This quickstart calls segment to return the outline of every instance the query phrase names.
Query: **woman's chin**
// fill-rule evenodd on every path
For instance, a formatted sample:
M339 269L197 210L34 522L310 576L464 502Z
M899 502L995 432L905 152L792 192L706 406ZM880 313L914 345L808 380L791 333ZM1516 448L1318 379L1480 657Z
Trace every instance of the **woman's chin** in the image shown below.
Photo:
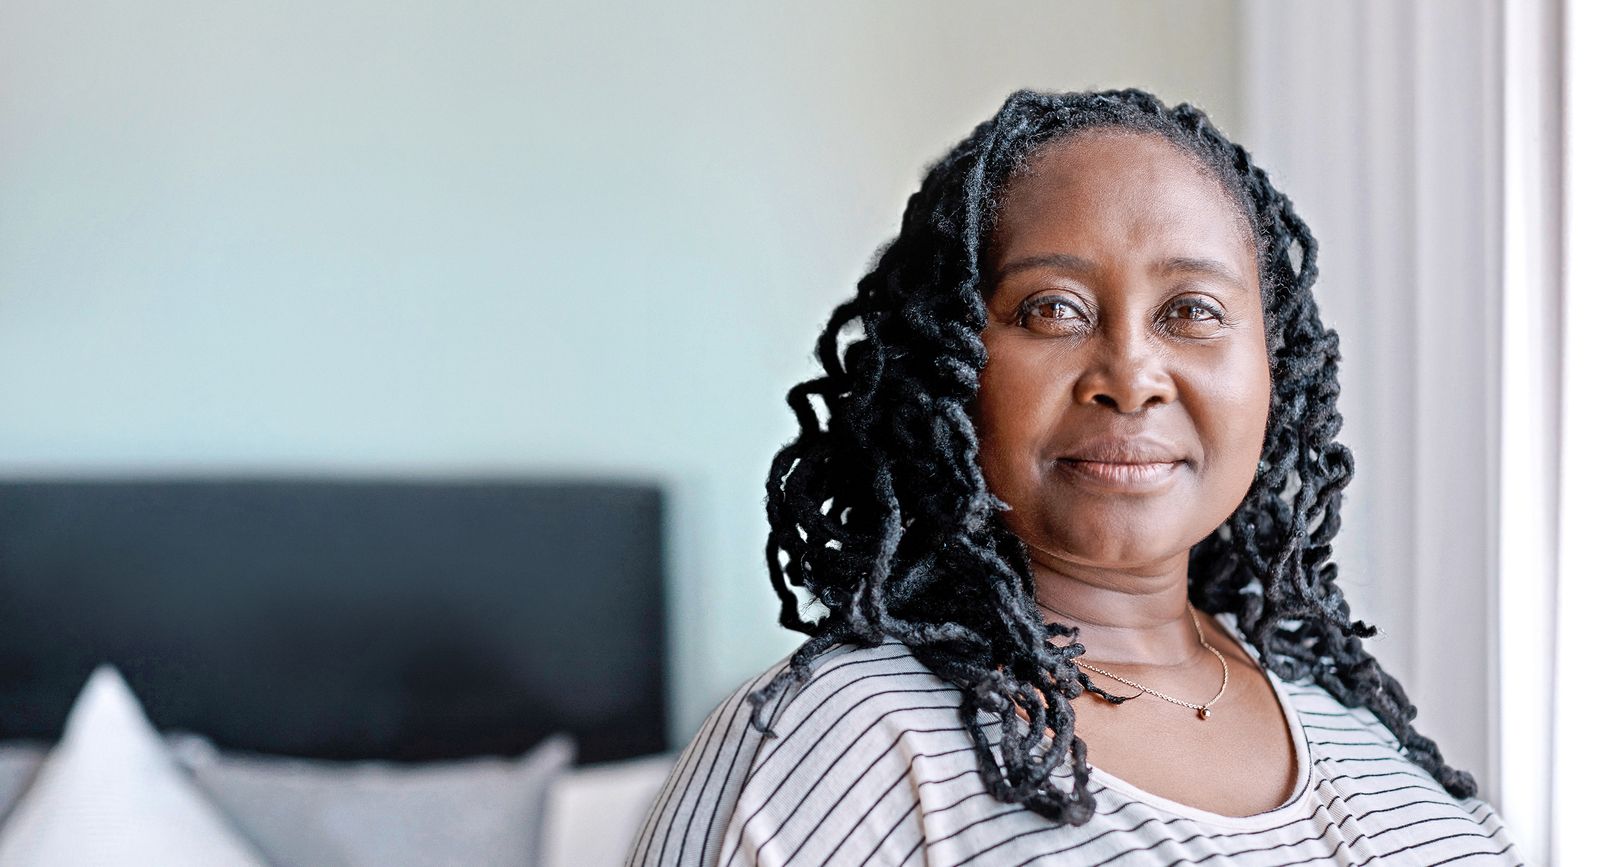
M1088 522L1083 521L1081 509L1075 519L1068 518L1026 535L1037 557L1041 555L1075 565L1120 570L1137 570L1142 567L1169 563L1175 557L1187 557L1190 549L1204 534L1196 537L1187 515L1179 516L1184 520L1164 520L1158 515L1122 514Z

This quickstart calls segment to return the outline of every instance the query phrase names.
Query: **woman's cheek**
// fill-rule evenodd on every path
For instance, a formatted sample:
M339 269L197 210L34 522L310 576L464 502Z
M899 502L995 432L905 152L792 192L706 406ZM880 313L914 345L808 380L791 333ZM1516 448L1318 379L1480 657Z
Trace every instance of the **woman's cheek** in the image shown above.
M1242 353L1226 366L1209 372L1197 383L1203 398L1191 401L1190 411L1201 439L1207 472L1223 483L1231 500L1242 499L1255 475L1265 431L1271 396L1271 386L1264 356L1258 358Z
M979 462L991 491L1014 506L1031 499L1031 491L1042 483L1040 463L1052 432L1057 428L1062 408L1059 404L1060 374L1042 367L1027 355L996 341L1000 345L991 345L990 361L980 377L978 406Z

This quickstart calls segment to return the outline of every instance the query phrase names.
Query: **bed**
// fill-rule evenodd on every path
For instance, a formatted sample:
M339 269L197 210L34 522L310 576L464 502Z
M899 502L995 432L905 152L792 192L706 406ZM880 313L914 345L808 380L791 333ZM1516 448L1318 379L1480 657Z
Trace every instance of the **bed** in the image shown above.
M655 786L616 769L644 766L661 775L667 763L661 490L651 483L544 479L437 481L293 479L197 479L189 480L31 480L0 483L0 743L49 745L61 738L69 710L97 666L115 666L156 730L227 756L298 762L335 776L341 768L440 769L486 759L510 763L559 737L569 739L574 764L565 773L600 781L622 773L635 793ZM586 811L608 801L603 787L591 787L564 811Z

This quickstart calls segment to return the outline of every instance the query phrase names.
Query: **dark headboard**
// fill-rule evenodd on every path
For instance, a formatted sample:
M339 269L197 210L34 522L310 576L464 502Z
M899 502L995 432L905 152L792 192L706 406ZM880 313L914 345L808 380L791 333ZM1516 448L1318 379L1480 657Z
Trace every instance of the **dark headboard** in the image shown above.
M117 664L158 728L198 731L225 748L310 757L421 760L519 753L556 730L576 733L582 762L640 755L665 749L661 493L652 485L569 482L206 481L0 482L0 738L57 738L72 700L96 663Z

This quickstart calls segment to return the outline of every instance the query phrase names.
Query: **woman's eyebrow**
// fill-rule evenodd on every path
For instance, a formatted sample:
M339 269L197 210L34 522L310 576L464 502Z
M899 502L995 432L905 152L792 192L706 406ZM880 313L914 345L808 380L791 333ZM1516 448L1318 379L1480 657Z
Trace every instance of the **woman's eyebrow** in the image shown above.
M1230 267L1219 260L1195 257L1170 257L1158 263L1153 270L1160 274L1170 274L1176 272L1185 272L1198 273L1214 277L1230 284L1235 288L1243 291L1244 285L1242 278Z
M1098 270L1097 264L1090 259L1067 253L1050 253L1023 257L1006 263L999 268L995 276L996 282L1014 272L1039 268L1048 268L1077 273L1092 273ZM1199 273L1219 279L1242 291L1245 287L1242 279L1235 270L1220 260L1202 257L1176 256L1161 260L1152 269L1154 273L1167 274L1178 272Z
M1014 272L1036 268L1053 268L1066 271L1081 272L1092 272L1098 269L1096 264L1090 260L1075 255L1064 253L1053 253L1029 256L1014 260L1001 266L995 276L996 281Z

